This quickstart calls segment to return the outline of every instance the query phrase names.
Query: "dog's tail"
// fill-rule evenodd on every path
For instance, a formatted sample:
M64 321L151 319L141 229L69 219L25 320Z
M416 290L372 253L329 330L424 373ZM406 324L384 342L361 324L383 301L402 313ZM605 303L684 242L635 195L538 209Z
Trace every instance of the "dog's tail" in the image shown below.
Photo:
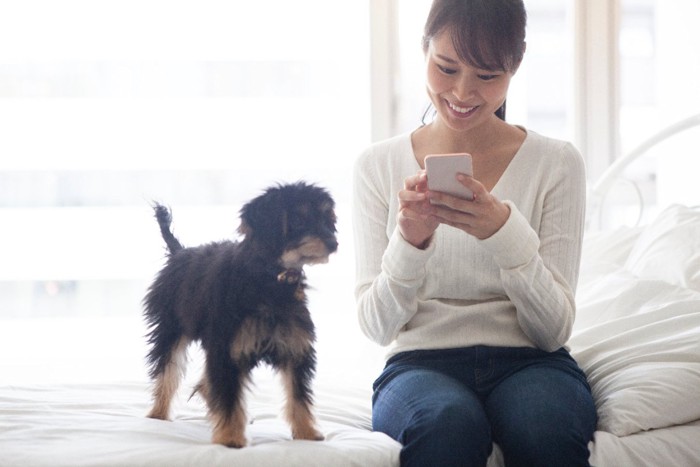
M155 216L160 227L161 234L171 255L185 248L178 240L172 233L170 229L172 218L170 210L166 207L157 203L154 203Z

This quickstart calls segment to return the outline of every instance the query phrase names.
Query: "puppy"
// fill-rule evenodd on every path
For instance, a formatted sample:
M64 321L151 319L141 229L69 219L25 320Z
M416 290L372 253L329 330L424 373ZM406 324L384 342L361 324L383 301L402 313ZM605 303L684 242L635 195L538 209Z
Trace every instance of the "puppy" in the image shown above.
M190 248L183 247L170 230L171 218L169 209L157 204L153 208L168 250L167 263L154 280L144 299L145 318L149 328L148 341L151 347L147 357L154 386L153 391L154 405L148 417L168 420L172 400L185 370L187 346L194 341L199 341L205 356L204 375L195 390L200 392L206 402L213 427L213 442L231 447L243 447L246 443L245 431L246 419L243 397L252 369L264 362L282 373L286 394L285 414L294 439L323 440L323 435L316 429L312 409L311 381L315 372L314 327L307 306L303 268L306 264L324 263L337 248L334 201L325 189L302 182L269 188L242 208L239 232L245 236L240 242L223 241Z

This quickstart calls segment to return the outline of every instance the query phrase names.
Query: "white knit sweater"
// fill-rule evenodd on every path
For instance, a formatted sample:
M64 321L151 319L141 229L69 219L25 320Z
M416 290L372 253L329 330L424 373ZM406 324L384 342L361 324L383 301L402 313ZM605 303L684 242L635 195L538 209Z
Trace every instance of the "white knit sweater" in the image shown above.
M440 225L425 251L415 248L403 239L397 228L398 194L406 177L416 173L420 168L413 153L410 134L404 134L370 146L355 162L353 215L356 255L356 295L360 327L369 338L382 345L393 344L388 356L399 352L420 349L456 348L475 345L537 347L551 352L564 345L570 336L575 314L574 292L578 277L585 210L585 171L581 155L572 145L528 131L526 139L492 191L495 196L509 205L512 213L501 229L489 238L480 240L452 227Z

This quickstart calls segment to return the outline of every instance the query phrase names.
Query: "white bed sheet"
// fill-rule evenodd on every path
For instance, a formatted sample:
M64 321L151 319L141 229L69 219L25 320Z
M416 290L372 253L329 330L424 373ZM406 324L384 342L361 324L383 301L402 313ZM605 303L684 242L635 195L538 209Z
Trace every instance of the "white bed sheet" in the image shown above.
M319 467L336 466L387 467L398 466L400 445L382 434L369 432L369 389L318 391L318 414L320 426L327 439L321 442L291 441L288 428L278 415L279 400L273 393L275 388L259 389L254 401L249 407L252 419L247 431L251 445L240 450L210 444L211 431L201 401L180 399L174 420L168 423L143 417L148 407L148 385L144 383L120 383L8 387L0 388L0 466L112 467L137 466L151 467L208 466L280 466ZM596 432L594 440L590 445L592 465L618 467L668 466L689 467L700 465L697 442L700 438L700 421L694 423L620 437L601 431ZM503 466L498 448L489 460L489 467Z
M321 442L291 440L288 426L280 417L281 401L277 395L281 390L276 380L263 376L249 405L250 422L246 429L250 445L243 449L231 449L211 443L211 428L205 416L207 410L196 396L187 402L185 391L180 393L172 422L145 418L149 405L149 388L147 383L120 384L5 387L0 392L0 466L63 466L67 467L148 466L276 466L397 466L400 445L383 434L370 431L370 414L366 391L317 391L317 418L326 439Z

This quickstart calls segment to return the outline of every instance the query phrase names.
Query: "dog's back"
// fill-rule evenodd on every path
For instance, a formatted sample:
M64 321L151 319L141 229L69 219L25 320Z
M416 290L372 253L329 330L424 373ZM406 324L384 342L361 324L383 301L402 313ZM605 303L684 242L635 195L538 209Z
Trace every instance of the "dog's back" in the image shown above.
M155 202L154 206L155 216L160 227L161 234L171 255L184 248L183 246L172 233L170 229L172 218L170 210L166 207Z

